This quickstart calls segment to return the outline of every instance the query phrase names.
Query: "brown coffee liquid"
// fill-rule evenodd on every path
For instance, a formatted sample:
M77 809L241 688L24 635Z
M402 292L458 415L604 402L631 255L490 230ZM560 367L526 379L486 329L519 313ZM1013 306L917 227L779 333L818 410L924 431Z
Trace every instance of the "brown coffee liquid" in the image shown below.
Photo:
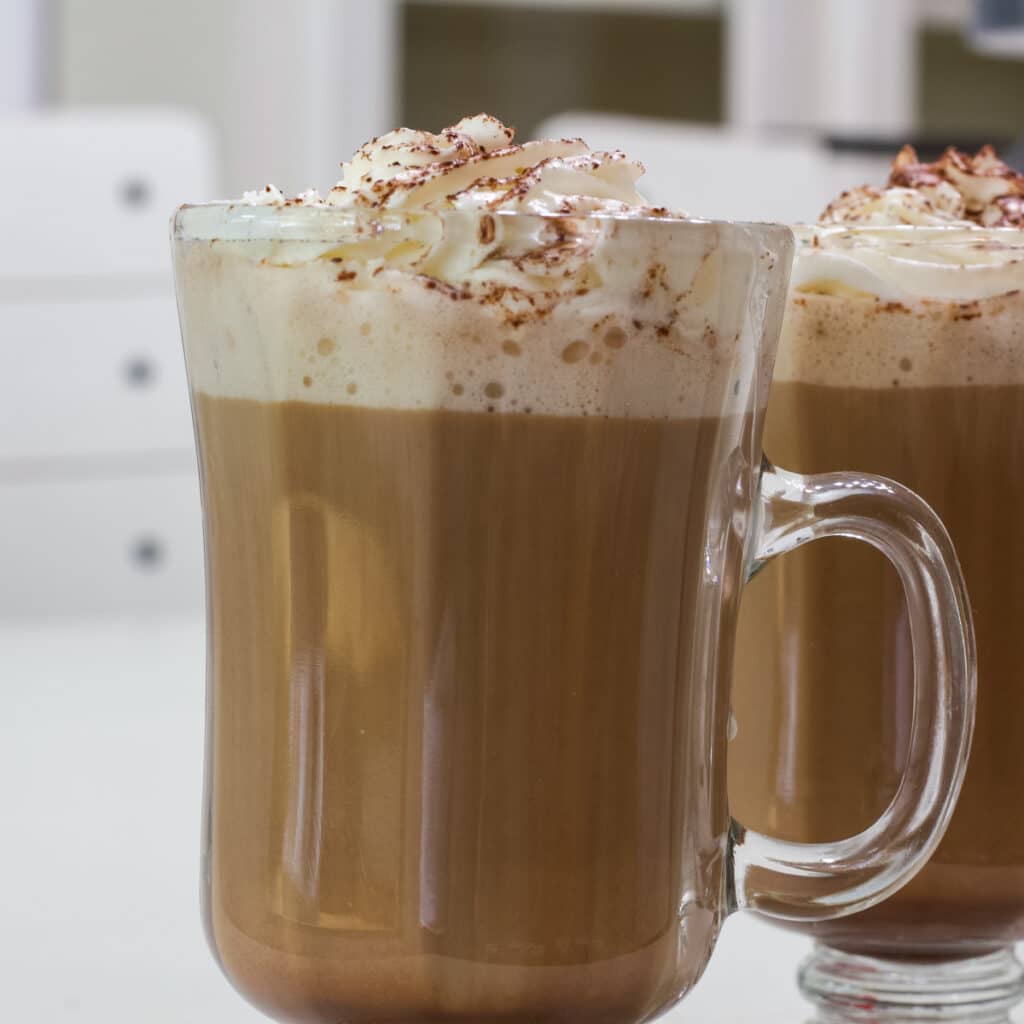
M984 952L1024 936L1024 535L1019 518L1024 500L1024 386L844 388L781 381L774 385L766 425L766 452L783 467L809 473L841 468L860 469L900 480L930 502L949 530L965 573L977 635L979 676L976 730L966 779L949 830L929 864L909 885L870 912L808 928L819 938L849 950L890 955ZM897 576L881 555L861 544L832 539L777 559L744 592L732 696L739 730L731 746L729 792L732 810L747 825L792 839L817 842L852 835L870 823L889 803L902 770L910 725L913 667L903 594Z
M209 935L223 968L243 995L276 1019L314 1022L432 1020L639 1021L679 997L699 977L718 922L727 821L723 761L709 751L726 740L728 663L712 654L735 624L735 594L714 579L737 579L741 550L715 503L730 490L712 483L712 472L740 442L738 419L662 421L388 410L216 398L196 396L208 530L212 702L205 910Z

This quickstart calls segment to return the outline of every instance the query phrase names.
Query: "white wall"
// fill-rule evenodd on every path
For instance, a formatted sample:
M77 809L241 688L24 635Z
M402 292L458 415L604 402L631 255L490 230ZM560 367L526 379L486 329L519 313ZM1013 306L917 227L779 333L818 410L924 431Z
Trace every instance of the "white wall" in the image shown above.
M134 0L57 0L57 56L53 92L58 103L77 105L180 105L199 111L209 119L220 142L222 195L235 195L271 180L289 190L334 184L337 165L356 146L394 121L394 75L395 5L392 0L179 0L167 4Z
M176 0L172 3L139 3L132 0L59 0L56 22L56 53L52 96L58 104L131 106L182 105L201 112L219 129L228 119L227 70L225 61L231 4L218 0Z
M4 0L0 5L0 114L19 110L42 101L47 91L46 67L43 59L44 41L48 37L50 8L48 0Z
M729 0L727 99L730 123L741 129L804 128L853 135L904 134L913 128L916 114L916 39L923 6L908 0L742 0Z

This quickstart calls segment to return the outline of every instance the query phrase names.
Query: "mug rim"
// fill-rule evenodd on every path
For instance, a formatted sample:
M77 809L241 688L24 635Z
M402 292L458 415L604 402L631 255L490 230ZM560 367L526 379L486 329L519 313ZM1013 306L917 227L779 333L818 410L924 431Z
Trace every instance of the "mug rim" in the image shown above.
M781 222L714 219L668 214L662 215L591 212L583 215L515 210L494 210L474 208L388 210L333 207L327 204L303 204L299 203L257 204L236 200L215 200L207 202L182 204L172 214L170 228L173 241L283 241L334 242L342 229L360 225L374 226L375 230L396 230L419 219L456 220L490 217L538 223L563 221L596 226L610 224L672 227L677 230L691 228L696 235L713 231L721 236L748 239L754 234L766 245L784 251L787 246L795 246L796 238L792 226Z

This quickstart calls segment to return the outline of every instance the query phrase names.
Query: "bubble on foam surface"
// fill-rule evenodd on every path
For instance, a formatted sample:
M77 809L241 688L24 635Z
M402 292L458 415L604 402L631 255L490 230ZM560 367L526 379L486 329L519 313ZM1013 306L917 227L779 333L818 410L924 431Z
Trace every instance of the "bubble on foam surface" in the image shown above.
M627 337L626 333L620 326L612 326L604 333L604 342L609 348L616 349L622 348L625 345Z
M571 364L579 362L587 356L590 350L588 343L580 340L570 342L562 351L560 356L565 363Z

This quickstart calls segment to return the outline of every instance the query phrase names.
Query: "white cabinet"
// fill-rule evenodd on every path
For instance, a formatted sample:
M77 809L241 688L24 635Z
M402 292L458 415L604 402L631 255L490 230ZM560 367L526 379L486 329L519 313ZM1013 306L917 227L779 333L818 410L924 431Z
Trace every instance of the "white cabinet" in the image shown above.
M210 148L202 125L186 115L138 110L130 112L54 113L0 119L0 188L7 199L0 206L0 487L0 619L109 614L197 612L202 608L202 531L191 421L170 269L168 221L176 204L211 196Z
M48 301L0 303L0 462L23 463L29 460L81 456L130 454L190 448L191 428L185 373L170 280L165 295L89 299L77 296L69 300L57 294Z
M109 285L119 278L122 287L168 277L170 266L168 238L170 216L177 204L212 199L212 141L201 119L183 112L137 108L41 112L0 118L0 185L5 199L0 204L0 295L24 280L65 285L91 281Z
M86 473L76 479L69 463L62 471L19 480L0 480L0 619L91 614L173 613L202 607L203 592L200 502L197 475L189 465L190 453L184 453L180 466L157 464L155 473L139 472L120 476Z

